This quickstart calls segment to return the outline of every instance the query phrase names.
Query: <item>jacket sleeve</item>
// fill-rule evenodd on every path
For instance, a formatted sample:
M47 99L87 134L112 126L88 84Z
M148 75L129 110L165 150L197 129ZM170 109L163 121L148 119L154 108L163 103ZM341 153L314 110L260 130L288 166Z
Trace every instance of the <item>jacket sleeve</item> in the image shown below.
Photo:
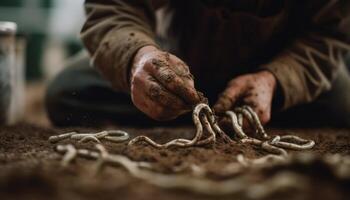
M350 12L349 0L331 0L318 7L313 3L313 9L319 10L314 15L310 16L310 22L305 28L305 34L295 40L280 54L269 63L264 65L263 68L268 70L274 74L280 86L283 98L282 109L286 109L295 105L306 103L313 101L322 93L331 89L332 82L336 76L337 72L341 65L344 65L344 54L350 50L349 39L346 35L348 31L350 21L348 16ZM305 13L313 13L306 9Z
M87 19L81 32L81 37L83 42L91 56L92 65L96 67L106 79L110 81L114 89L125 92L129 92L129 70L133 57L140 48L147 45L152 45L157 46L154 40L155 20L154 8L150 0L86 0L85 5Z

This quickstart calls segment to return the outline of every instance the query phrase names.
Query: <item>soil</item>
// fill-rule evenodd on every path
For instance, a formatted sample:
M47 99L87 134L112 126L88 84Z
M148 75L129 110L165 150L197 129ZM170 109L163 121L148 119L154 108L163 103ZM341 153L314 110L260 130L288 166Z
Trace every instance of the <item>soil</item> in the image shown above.
M68 128L62 129L52 128L44 112L43 99L45 84L36 83L30 85L27 89L27 101L24 123L10 127L0 127L0 199L118 199L170 199L258 199L243 194L220 196L207 196L183 190L167 189L162 189L132 177L123 169L119 167L107 167L96 174L96 162L80 158L66 168L61 167L60 162L62 157L54 150L56 146L47 141L49 136L72 131L99 131L103 129L79 128ZM350 129L313 128L307 129L273 129L269 128L268 134L293 134L315 140L316 145L312 150L305 152L313 155L313 159L302 157L286 165L277 165L264 169L251 169L234 175L225 173L223 169L228 163L236 162L236 156L241 153L250 158L256 158L266 154L258 148L240 144L227 145L219 141L215 146L197 147L182 149L171 148L166 150L159 150L142 143L128 148L125 143L115 144L105 142L103 143L111 153L126 155L133 160L150 162L156 167L155 171L167 174L174 174L174 166L181 166L192 162L208 171L206 178L218 181L235 178L246 177L252 186L256 183L267 184L275 176L286 172L296 174L302 178L298 187L293 189L278 191L261 199L349 199L350 193L350 178L339 178L334 172L333 168L324 164L319 158L326 154L333 154L350 155ZM190 138L195 131L190 127L137 129L125 127L104 127L104 129L121 129L129 132L132 137L139 135L147 135L159 142L165 142L173 138L184 137ZM74 143L77 148L93 148L95 144L91 143L82 145ZM290 155L296 157L308 154L289 151ZM350 171L349 167L344 169Z
M108 167L96 174L94 162L80 158L66 168L62 168L60 164L61 156L53 150L55 146L47 141L49 136L74 130L79 131L99 131L95 129L77 128L58 129L26 124L22 124L12 127L0 127L0 199L146 199L218 199L218 197L211 197L183 190L162 189L132 177L123 169L119 167ZM256 158L266 154L258 148L240 144L226 144L219 142L214 146L183 148L157 149L142 143L131 147L126 146L126 143L116 144L105 142L103 143L111 153L126 155L133 160L152 162L156 167L156 171L171 174L174 166L180 166L187 163L194 163L208 170L207 178L217 180L232 178L221 172L223 167L229 163L236 161L236 155L241 153L250 158ZM294 163L282 166L275 166L268 169L260 169L248 170L235 176L247 176L252 183L268 181L276 173L293 172L303 177L305 181L305 187L301 190L281 191L265 198L270 199L348 199L349 193L350 179L338 179L330 168L317 161L306 164ZM317 145L310 152L317 157L330 153L335 154L350 155L350 130L342 129L268 129L269 134L280 134L288 132L307 138L314 139ZM194 130L188 127L136 129L125 127L116 127L129 132L133 137L140 134L148 135L161 143L177 137L191 137ZM73 144L77 147L93 148L93 143L86 144ZM219 196L219 199L233 199L232 195ZM247 199L243 196L234 196L238 199ZM291 155L298 153L289 151Z

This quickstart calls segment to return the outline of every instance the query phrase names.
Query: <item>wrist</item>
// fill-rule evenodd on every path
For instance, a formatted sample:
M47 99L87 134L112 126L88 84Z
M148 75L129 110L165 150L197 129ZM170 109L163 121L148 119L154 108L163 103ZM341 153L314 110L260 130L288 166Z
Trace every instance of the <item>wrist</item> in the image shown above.
M273 111L277 111L281 109L283 105L284 99L284 98L281 87L278 81L278 80L274 74L268 70L265 70L258 72L263 74L262 76L266 78L267 83L271 85L272 87L273 98L272 101L272 109Z
M137 52L134 57L133 61L135 62L133 63L140 61L143 56L151 52L158 51L160 50L156 47L151 45L146 45L148 46L141 47Z
M264 79L272 90L273 91L275 91L277 87L277 82L276 78L271 72L267 70L264 70L257 73L257 74L260 78Z
M129 77L130 79L131 80L136 69L140 64L146 55L150 53L155 51L159 51L160 50L156 47L151 45L148 45L143 47L138 50L134 57L131 65Z

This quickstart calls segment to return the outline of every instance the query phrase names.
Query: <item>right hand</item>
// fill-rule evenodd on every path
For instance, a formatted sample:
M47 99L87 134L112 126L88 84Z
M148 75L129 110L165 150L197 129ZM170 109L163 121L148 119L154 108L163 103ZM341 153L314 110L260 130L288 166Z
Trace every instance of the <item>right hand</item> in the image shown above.
M161 121L173 119L184 113L191 111L192 106L200 102L201 98L194 87L194 81L187 65L177 57L166 52L161 51L152 46L147 46L140 49L137 53L133 61L133 65L131 69L131 97L134 104L137 108L153 119Z

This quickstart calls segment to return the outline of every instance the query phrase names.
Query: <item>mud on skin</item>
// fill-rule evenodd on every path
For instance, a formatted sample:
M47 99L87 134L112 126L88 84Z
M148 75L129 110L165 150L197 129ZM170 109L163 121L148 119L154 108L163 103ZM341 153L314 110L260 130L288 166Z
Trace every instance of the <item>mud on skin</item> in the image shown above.
M173 119L184 113L191 111L191 107L202 101L194 86L194 82L187 66L185 63L175 56L152 47L147 46L140 49L135 57L131 71L131 94L134 105L150 117L157 120L166 120Z

